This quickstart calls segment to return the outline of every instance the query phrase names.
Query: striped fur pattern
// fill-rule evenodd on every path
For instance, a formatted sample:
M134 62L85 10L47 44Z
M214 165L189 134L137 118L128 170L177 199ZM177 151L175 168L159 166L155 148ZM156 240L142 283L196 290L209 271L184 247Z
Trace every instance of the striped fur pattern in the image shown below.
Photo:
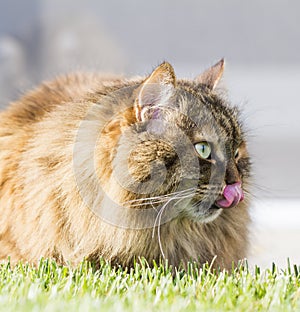
M41 256L55 259L61 263L69 262L76 264L84 258L97 262L100 257L125 266L131 266L135 258L144 257L149 261L167 259L170 264L177 266L188 261L210 262L216 256L214 265L227 268L246 256L248 244L248 226L250 221L248 211L249 196L236 207L229 209L216 209L212 203L221 195L223 184L241 180L245 190L250 172L250 164L245 137L239 122L237 109L231 107L218 94L215 88L225 66L222 61L193 80L176 79L173 68L167 63L158 66L149 77L130 79L78 73L60 77L51 82L45 83L10 105L0 116L0 259L11 257L12 262L22 260L36 263ZM193 149L195 143L203 140L211 142L214 147L211 160L199 158Z

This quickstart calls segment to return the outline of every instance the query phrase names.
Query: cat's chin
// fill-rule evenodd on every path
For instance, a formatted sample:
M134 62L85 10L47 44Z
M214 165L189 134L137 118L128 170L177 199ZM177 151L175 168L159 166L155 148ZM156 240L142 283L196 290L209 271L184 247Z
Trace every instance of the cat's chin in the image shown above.
M188 216L194 221L204 223L209 223L213 221L220 216L223 210L223 209L216 206L217 205L212 205L209 209L201 211L203 210L200 208L195 211L189 211Z

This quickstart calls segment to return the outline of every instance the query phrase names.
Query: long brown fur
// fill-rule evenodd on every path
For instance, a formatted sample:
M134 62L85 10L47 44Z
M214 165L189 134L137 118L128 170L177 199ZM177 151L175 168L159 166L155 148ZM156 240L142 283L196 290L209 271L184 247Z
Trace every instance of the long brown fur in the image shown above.
M136 100L141 88L147 81L143 78L126 79L117 77L113 78L90 74L71 74L42 85L24 96L0 114L0 260L10 257L13 262L20 260L35 262L42 256L53 258L62 263L69 261L76 263L85 258L96 262L100 257L125 266L130 266L136 257L145 257L149 262L162 260L162 251L168 262L176 266L191 260L203 262L210 261L217 255L215 265L228 268L235 262L245 257L248 245L247 232L249 221L247 199L232 209L224 210L216 219L207 223L184 213L160 225L160 235L150 227L138 228L122 227L107 221L89 207L90 202L98 206L104 205L102 195L98 193L98 187L87 168L91 160L88 151L90 146L94 147L94 170L101 190L117 203L122 204L144 196L124 188L113 176L114 171L128 170L137 181L146 181L150 170L144 162L144 156L150 161L159 159L167 163L173 156L174 151L163 142L149 141L147 149L142 141L134 142L135 137L120 144L120 137L136 123L143 123L139 116L146 116ZM222 120L222 127L228 131L224 136L233 141L237 135L245 146L245 141L235 114L203 80L199 81L177 80L174 88L181 94L191 95L207 105L216 120ZM118 148L127 150L131 158L116 161ZM226 175L242 175L230 160L228 164L232 169L228 169ZM169 68L161 67L160 72L170 72L168 84L173 83L175 78ZM169 185L162 184L159 194L167 194ZM129 88L121 97L111 95L124 88ZM178 182L172 173L168 178L174 185ZM194 106L185 95L185 106ZM249 159L245 147L243 158ZM209 84L217 79L209 76ZM79 150L73 149L78 142ZM74 154L77 150L76 159L74 163Z

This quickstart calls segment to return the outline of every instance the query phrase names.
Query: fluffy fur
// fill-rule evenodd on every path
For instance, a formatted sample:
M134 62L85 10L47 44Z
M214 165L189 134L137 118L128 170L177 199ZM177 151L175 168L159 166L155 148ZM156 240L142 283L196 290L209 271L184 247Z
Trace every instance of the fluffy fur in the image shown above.
M8 107L0 116L0 260L10 256L12 261L22 260L36 262L41 256L54 258L61 263L68 261L76 263L85 258L96 262L100 257L125 266L130 266L136 257L145 257L150 263L154 260L159 261L164 257L172 264L177 266L190 260L203 262L210 261L216 256L215 265L228 268L246 255L248 243L247 232L249 221L247 199L232 209L211 209L212 202L208 198L220 196L224 180L228 184L240 179L246 187L250 169L245 139L237 118L237 111L231 108L213 90L223 71L223 63L211 68L195 80L177 80L171 66L165 62L146 78L128 79L89 74L71 74L43 84ZM219 167L213 171L214 162L196 158L196 163L185 158L185 170L181 165L178 150L183 146L182 157L187 157L189 146L183 140L194 143L202 139L204 134L225 148L215 152L220 156ZM183 178L196 183L197 189L189 204L180 203L181 196L164 206L165 212L176 206L176 215L162 222L163 214L157 218L161 204L165 204L177 190ZM143 218L154 216L149 225ZM234 152L239 147L239 156L235 159ZM201 174L192 170L199 166ZM120 204L114 210L112 203Z

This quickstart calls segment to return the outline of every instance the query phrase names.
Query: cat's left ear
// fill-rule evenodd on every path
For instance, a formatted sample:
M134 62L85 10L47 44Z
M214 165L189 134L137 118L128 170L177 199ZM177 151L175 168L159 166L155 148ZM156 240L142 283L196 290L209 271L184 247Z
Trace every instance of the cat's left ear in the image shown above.
M211 67L195 78L195 81L206 86L210 89L213 90L217 85L223 74L225 66L225 61L226 60L222 59L220 61Z
M135 104L135 109L136 117L138 121L143 121L150 117L149 112L152 111L153 113L159 109L159 107L162 107L168 104L170 97L174 94L176 79L175 73L173 67L169 63L165 62L156 68L148 78L144 81L139 90L138 97Z

